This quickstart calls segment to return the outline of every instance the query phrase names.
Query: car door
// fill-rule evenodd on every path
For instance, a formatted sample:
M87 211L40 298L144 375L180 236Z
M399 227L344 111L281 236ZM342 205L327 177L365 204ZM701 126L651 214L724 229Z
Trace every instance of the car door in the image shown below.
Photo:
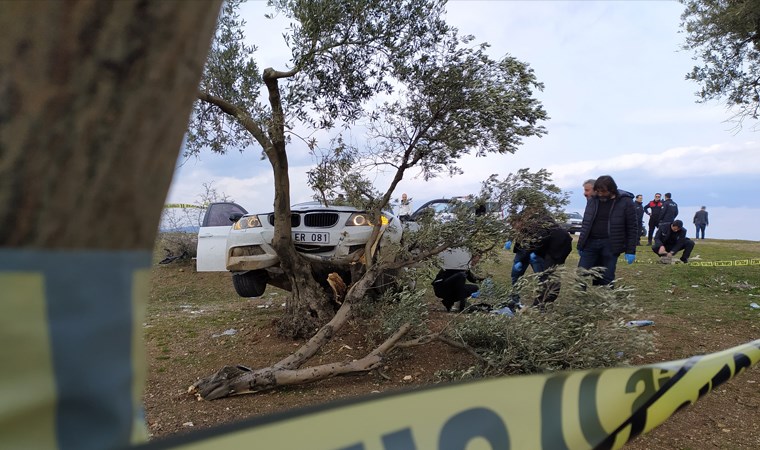
M209 205L198 233L196 269L198 272L215 271L226 271L226 253L227 239L232 223L230 217L234 214L242 215L248 213L243 207L231 202L220 202Z

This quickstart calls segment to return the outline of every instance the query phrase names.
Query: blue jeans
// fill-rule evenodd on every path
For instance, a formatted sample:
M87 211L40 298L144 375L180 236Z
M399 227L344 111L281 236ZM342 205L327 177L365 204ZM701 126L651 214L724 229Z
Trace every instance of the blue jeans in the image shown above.
M704 235L706 227L706 224L696 224L696 234L695 239L699 239L700 237L700 230L701 232L701 238L704 239Z
M529 265L530 265L535 273L539 273L544 270L542 258L538 257L536 262L530 262L530 252L521 249L516 252L515 255L511 272L511 276L512 286L516 283L519 278L525 274Z
M611 246L608 239L588 239L580 257L579 268L589 269L600 266L605 268L601 278L594 278L593 285L609 285L615 279L616 263L620 253L612 253Z

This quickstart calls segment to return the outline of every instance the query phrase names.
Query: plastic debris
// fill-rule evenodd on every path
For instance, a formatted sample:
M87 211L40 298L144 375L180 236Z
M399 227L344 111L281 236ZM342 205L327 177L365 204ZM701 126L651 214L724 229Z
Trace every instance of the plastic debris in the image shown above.
M229 329L219 334L212 334L212 337L215 338L223 336L231 336L236 334L238 330L234 329Z
M654 325L654 321L650 320L634 320L626 323L627 328L628 327L641 327Z
M749 306L754 309L760 309L760 305L756 304L758 303L752 302Z

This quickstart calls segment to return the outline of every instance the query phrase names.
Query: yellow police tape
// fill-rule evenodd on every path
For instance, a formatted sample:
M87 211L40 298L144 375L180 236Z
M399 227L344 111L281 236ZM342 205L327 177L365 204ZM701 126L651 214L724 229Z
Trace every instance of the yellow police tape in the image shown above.
M477 448L508 449L556 449L619 448L635 436L652 430L680 409L693 403L719 385L760 361L760 339L728 350L683 360L629 368L614 368L494 379L435 387L409 393L393 394L277 415L188 435L174 440L160 441L147 445L152 448L212 449L229 448L290 449L294 448L355 450L386 449L431 449L462 450L477 442Z
M204 206L194 205L195 204L177 203L169 203L171 204L166 204L165 203L164 208L183 208L181 209L190 208L201 209L205 208Z
M760 258L753 258L751 259L731 260L709 261L705 261L697 260L688 262L688 266L716 267L747 266L760 265ZM647 263L652 264L658 261L636 259L635 263Z

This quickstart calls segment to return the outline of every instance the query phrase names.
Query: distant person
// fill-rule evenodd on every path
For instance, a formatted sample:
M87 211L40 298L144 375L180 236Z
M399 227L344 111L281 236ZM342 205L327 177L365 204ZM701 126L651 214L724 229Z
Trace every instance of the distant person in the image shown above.
M637 233L637 246L641 246L641 237L643 234L643 217L644 213L643 198L642 194L637 194L634 200L634 206L636 214L637 224L638 228Z
M702 206L700 210L696 212L693 221L696 227L696 234L695 239L700 239L700 231L703 241L704 239L705 230L707 225L709 225L708 214L706 210L706 206Z
M660 220L660 224L658 224L658 227L667 225L673 222L677 217L679 212L677 203L674 201L672 199L671 193L665 193L664 198Z
M674 255L683 249L684 252L680 261L686 264L696 243L686 237L686 231L683 227L683 222L680 220L676 220L666 226L661 226L658 230L652 250L661 257L661 262L666 263L670 263Z
M625 259L628 264L632 264L635 260L636 245L638 228L636 224L636 213L634 207L633 194L623 190L619 190L613 178L607 174L598 178L594 184L594 194L589 200L586 207L577 247L580 256L579 267L586 269L597 267L605 267L602 277L594 279L593 285L608 285L614 281L617 261L620 253L625 253Z
M406 193L402 193L402 194L397 214L400 220L408 220L412 213L412 206L411 199L409 199Z
M592 197L594 192L593 187L596 180L594 179L587 179L583 184L584 194L584 196L587 200Z
M654 233L659 224L663 205L661 198L661 193L656 193L653 200L650 201L644 208L644 212L649 216L648 227L648 245L652 245L652 241Z

